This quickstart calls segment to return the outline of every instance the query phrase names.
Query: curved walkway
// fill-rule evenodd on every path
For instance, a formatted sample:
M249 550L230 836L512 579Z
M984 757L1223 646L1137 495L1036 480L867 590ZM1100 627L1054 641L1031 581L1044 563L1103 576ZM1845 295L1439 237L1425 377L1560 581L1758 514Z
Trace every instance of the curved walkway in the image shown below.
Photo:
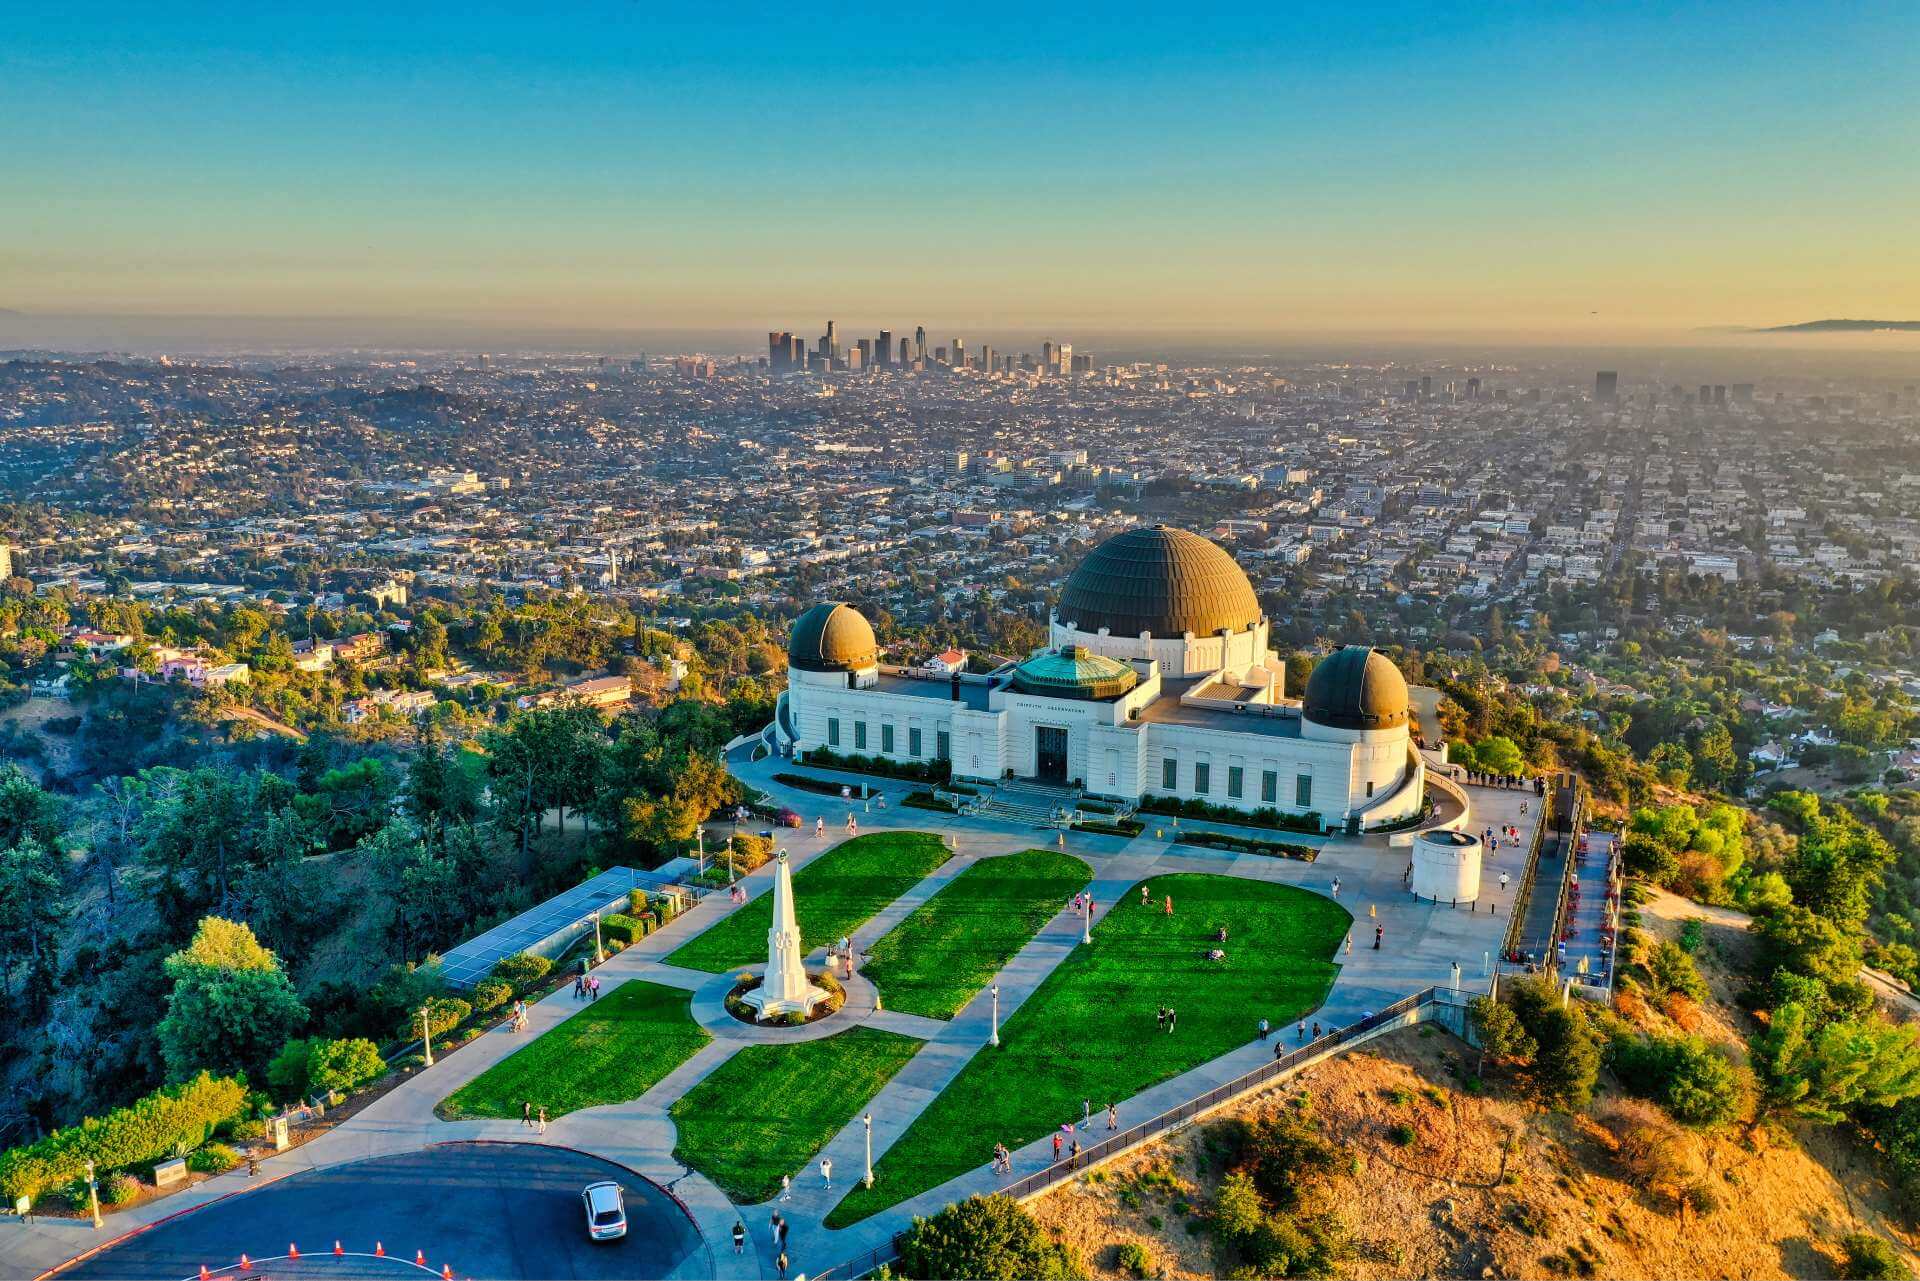
M606 986L637 978L694 992L695 1016L716 1038L637 1100L574 1112L554 1120L538 1139L516 1121L439 1121L432 1111L439 1100L524 1045L528 1038L498 1030L476 1039L317 1139L262 1164L264 1179L459 1139L498 1139L562 1144L619 1163L667 1188L683 1203L712 1248L716 1277L774 1276L766 1214L776 1208L790 1220L792 1273L816 1274L889 1239L912 1217L1000 1182L982 1168L842 1231L828 1232L820 1221L864 1168L865 1132L857 1118L824 1147L841 1177L832 1191L801 1171L788 1202L742 1212L706 1178L675 1162L671 1104L745 1045L830 1035L861 1023L920 1038L924 1046L871 1101L874 1157L880 1156L989 1038L992 1014L984 990L949 1023L875 1008L871 984L856 976L844 1010L821 1023L793 1029L756 1028L733 1019L720 1003L732 978L667 965L664 956L736 909L729 896L716 893L597 969ZM1103 913L1139 878L1192 870L1286 883L1337 896L1359 918L1350 950L1333 958L1343 968L1317 1018L1337 1027L1425 986L1448 983L1458 963L1464 987L1479 988L1511 907L1494 891L1500 871L1519 872L1526 844L1494 853L1485 868L1487 895L1474 911L1412 901L1403 886L1407 855L1380 837L1326 839L1316 863L1175 844L1166 839L1044 832L976 816L943 815L897 804L914 785L879 781L889 805L844 801L784 787L770 778L783 761L749 762L741 749L727 763L745 780L804 815L828 818L826 837L814 837L811 823L783 840L796 870L843 840L846 812L857 811L862 830L935 830L951 836L955 856L854 933L855 953L862 952L973 862L1038 846L1058 847L1090 862L1096 910ZM1080 920L1064 906L997 975L1003 1023L1080 940ZM1121 1103L1123 1124L1157 1113L1254 1067L1271 1053L1250 1028L1248 1045ZM94 1243L85 1224L0 1225L0 1256L27 1271L52 1266ZM128 1227L261 1184L234 1173L114 1218L113 1227ZM1531 794L1472 789L1477 822L1529 824L1516 805ZM528 1010L533 1036L545 1032L580 1008L564 988ZM732 1224L744 1216L756 1249L737 1258L729 1247ZM742 878L748 902L771 889L772 864ZM1029 1173L1051 1156L1039 1143L1015 1155L1015 1170ZM1366 928L1375 922L1386 932L1386 946L1373 950Z

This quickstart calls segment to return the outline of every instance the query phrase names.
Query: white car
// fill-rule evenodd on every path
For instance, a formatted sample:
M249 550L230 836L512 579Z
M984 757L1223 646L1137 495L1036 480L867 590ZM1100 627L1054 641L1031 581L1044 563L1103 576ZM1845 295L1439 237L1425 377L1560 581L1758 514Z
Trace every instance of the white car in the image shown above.
M622 1239L627 1231L623 1192L619 1184L609 1181L591 1184L584 1189L582 1195L589 1237L595 1241Z

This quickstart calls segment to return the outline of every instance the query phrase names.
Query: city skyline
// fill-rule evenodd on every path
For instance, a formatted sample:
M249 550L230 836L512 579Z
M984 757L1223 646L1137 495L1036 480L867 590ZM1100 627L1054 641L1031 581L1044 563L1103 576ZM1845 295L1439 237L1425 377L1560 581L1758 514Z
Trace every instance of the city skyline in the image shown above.
M23 16L0 57L0 110L33 125L14 140L14 200L0 201L8 335L53 316L286 317L401 327L425 340L473 328L768 331L784 316L827 310L862 326L907 296L960 332L1503 334L1571 340L1695 340L1706 326L1769 326L1836 316L1912 316L1920 272L1903 220L1920 182L1883 158L1911 150L1920 116L1912 102L1913 14L1807 4L1753 16L1732 6L1696 5L1654 16L1584 5L1556 14L1381 9L1360 16L1240 15L1228 30L1136 10L1051 16L983 40L936 16L792 23L758 13L681 21L622 8L532 21L503 10L333 11L306 24L192 8Z

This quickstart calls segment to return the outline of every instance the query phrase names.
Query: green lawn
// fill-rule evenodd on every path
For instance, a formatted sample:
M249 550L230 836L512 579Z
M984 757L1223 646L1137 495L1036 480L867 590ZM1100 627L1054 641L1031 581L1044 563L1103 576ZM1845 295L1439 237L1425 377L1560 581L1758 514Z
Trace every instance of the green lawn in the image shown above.
M670 1112L678 1130L675 1157L710 1178L737 1204L765 1201L778 1190L781 1174L797 1175L915 1053L922 1043L912 1038L867 1027L855 1027L839 1035L817 1041L746 1046L674 1104ZM860 1169L840 1171L849 1182L859 1179Z
M829 1213L826 1226L840 1228L987 1164L994 1141L1017 1148L1082 1115L1081 1099L1121 1102L1122 1125L1147 1118L1129 1114L1126 1098L1248 1042L1263 1015L1280 1028L1321 1005L1338 969L1329 959L1352 922L1348 912L1330 899L1292 887L1209 874L1179 874L1150 878L1153 905L1142 908L1136 887L1094 928L1092 946L1078 946L1003 1026L1001 1049L983 1048L877 1163L874 1188L855 1188ZM1206 961L1214 929L1229 927L1226 964ZM1154 1012L1167 1004L1179 1012L1175 1034L1158 1031ZM1177 915L1164 916L1160 899L1172 895Z
M795 906L804 952L846 936L913 887L951 856L940 840L931 834L916 832L886 832L854 837L824 854L793 874ZM773 897L768 891L666 957L669 964L716 973L765 963Z
M974 863L873 946L863 972L877 985L887 1009L950 1020L1091 878L1091 868L1082 860L1062 853L1036 849Z
M443 1119L482 1118L520 1118L524 1101L547 1109L550 1119L575 1110L636 1099L707 1044L712 1037L690 1018L690 992L639 981L627 981L500 1062L441 1101L436 1110Z

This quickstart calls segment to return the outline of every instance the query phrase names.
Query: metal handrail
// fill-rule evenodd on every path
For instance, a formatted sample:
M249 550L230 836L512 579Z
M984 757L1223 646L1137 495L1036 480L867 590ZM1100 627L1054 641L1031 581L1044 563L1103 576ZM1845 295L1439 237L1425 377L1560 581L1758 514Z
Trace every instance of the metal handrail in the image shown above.
M1464 1004L1470 995L1451 988L1431 986L1394 1002L1345 1028L1336 1029L1208 1091L1082 1150L1078 1157L1062 1160L995 1190L1023 1201L1058 1185L1104 1161L1187 1124L1191 1120L1353 1044L1370 1038L1388 1025L1427 1006ZM814 1275L815 1281L863 1277L900 1258L897 1238Z

